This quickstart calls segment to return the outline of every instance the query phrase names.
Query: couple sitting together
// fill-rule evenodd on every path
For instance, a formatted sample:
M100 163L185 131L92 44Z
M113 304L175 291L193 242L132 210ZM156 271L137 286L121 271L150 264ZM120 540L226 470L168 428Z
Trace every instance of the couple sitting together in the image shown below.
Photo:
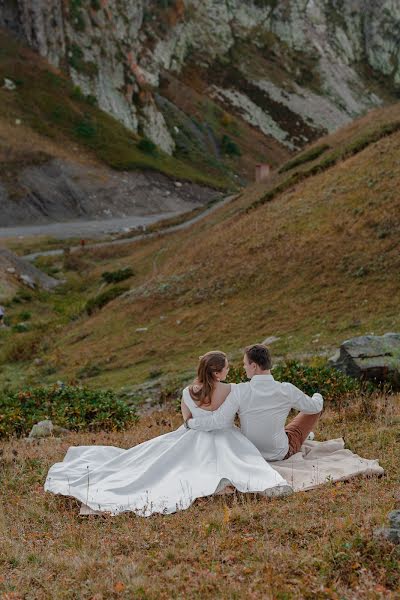
M69 448L63 462L52 465L45 483L46 491L75 497L92 510L114 514L130 511L142 516L158 513L166 514L187 508L197 498L223 492L232 487L241 492L260 493L268 497L290 493L293 489L273 467L273 461L281 461L300 451L301 446L318 421L323 405L323 397L317 393L310 397L291 384L275 381L271 373L271 359L268 349L259 343L246 348L243 362L249 382L237 384L223 384L229 370L228 359L222 351L211 351L201 357L196 380L183 391L181 406L184 424L176 430L160 436L126 450L110 446L82 446ZM291 408L301 411L287 426L286 420ZM240 419L240 430L233 424L237 413Z

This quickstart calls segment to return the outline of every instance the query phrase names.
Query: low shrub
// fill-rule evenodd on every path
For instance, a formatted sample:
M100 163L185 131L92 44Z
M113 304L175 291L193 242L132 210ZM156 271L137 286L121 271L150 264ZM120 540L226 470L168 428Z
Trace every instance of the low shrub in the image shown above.
M327 144L321 144L323 145L316 146L300 154L291 160L286 163L280 168L278 172L281 173L291 170L291 169L311 161L314 160L320 156L327 150L331 147Z
M157 146L150 140L146 138L143 138L138 142L137 147L139 150L146 154L153 155L153 156L157 154Z
M121 295L130 289L126 286L116 286L109 289L88 300L85 306L85 310L89 315L93 314L97 310L99 310L116 298Z
M78 121L75 128L75 133L79 138L92 139L97 136L97 129L95 124L88 117L84 117L84 118Z
M23 322L21 322L14 325L13 324L12 331L13 331L17 333L23 333L29 331L29 325Z
M101 277L107 284L113 283L117 283L124 280L128 279L134 275L133 269L129 267L125 267L125 268L111 272L107 271L102 273Z
M290 382L307 394L311 395L316 392L321 393L325 401L330 402L337 405L341 405L345 400L360 394L365 395L373 394L376 390L376 386L372 382L367 383L348 376L337 370L327 365L317 366L310 366L301 364L294 360L284 363L280 363L273 368L273 375L275 379L279 381ZM248 381L243 367L230 367L228 382L237 383Z
M230 156L241 156L241 152L239 147L229 136L225 135L222 137L221 144L221 150L223 154Z
M16 392L0 392L0 438L3 437L27 435L34 424L41 420L51 419L54 424L75 431L120 430L134 423L137 419L135 409L127 405L111 391L93 390L77 386L59 386L30 388Z
M25 321L30 320L32 316L31 312L27 311L23 311L19 313L18 318L21 321Z

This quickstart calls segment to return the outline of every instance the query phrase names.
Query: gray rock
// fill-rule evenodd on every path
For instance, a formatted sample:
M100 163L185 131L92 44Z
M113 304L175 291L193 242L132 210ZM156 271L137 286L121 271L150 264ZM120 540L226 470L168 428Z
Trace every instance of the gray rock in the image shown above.
M391 542L396 544L400 543L400 532L398 529L388 528L378 528L374 530L373 534L375 538L380 539L385 539Z
M107 1L107 9L94 10L79 3L81 26L77 27L76 11L64 11L60 0L1 0L0 25L17 33L58 68L65 63L69 49L75 44L79 46L83 62L96 65L91 75L71 65L69 70L74 83L86 94L94 94L101 109L110 113L126 126L136 132L141 129L168 152L173 149L173 141L161 113L150 100L144 107L132 101L132 93L157 89L160 78L166 72L179 73L194 56L201 56L200 66L210 69L211 84L215 59L226 59L229 49L251 38L255 50L271 47L273 53L279 56L283 64L284 84L276 85L270 76L261 76L256 68L260 57L255 55L254 64L246 60L232 65L238 72L236 87L232 81L233 93L232 100L250 122L254 122L254 109L268 115L268 107L277 103L287 110L273 111L278 127L272 127L272 133L288 126L288 113L292 115L294 129L287 132L295 144L310 139L313 131L327 128L333 130L369 108L380 104L385 96L377 84L373 86L357 67L359 63L376 71L392 85L399 86L400 70L398 41L399 5L392 0L354 0L342 3L327 0L272 2L244 2L240 0L191 0L186 6L184 17L176 12L176 22L167 28L156 27L157 17L145 18L148 2L141 0L134 2ZM259 89L257 97L267 96L266 103L252 104L241 81L245 81L253 71L256 76L251 84ZM302 52L308 73L301 77L301 70L292 57L297 52ZM107 14L113 14L113 27L109 27ZM262 116L256 120L256 126L262 125ZM285 64L286 53L292 58ZM317 92L311 92L314 85L318 86ZM210 85L211 91L215 93L215 86ZM303 123L298 133L298 123ZM228 90L221 88L221 95Z
M28 439L39 439L48 437L65 435L71 432L67 429L57 425L53 425L52 420L44 420L39 422L33 426Z
M329 362L332 366L350 376L360 379L374 380L382 382L390 382L396 389L400 388L400 333L387 333L382 336L377 336L369 335L353 338L342 343L339 351L331 358Z
M395 511L391 511L388 515L390 526L391 528L396 529L400 531L400 510L393 510Z
M31 287L37 285L44 289L49 290L61 284L60 281L44 273L34 266L28 263L22 258L17 256L6 248L0 248L0 269L3 269L12 275L13 275Z
M16 84L11 80L7 78L4 78L4 83L3 88L9 91L13 91L16 90Z
M36 284L32 277L26 274L21 274L19 277L20 280L26 285L32 289L36 288Z
M31 431L29 435L30 438L43 438L52 436L54 427L51 420L44 420L39 422L33 426Z

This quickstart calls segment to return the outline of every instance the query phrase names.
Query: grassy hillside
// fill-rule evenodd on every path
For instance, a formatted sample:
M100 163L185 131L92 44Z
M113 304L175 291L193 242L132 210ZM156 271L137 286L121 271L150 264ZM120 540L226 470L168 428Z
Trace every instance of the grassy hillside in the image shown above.
M194 367L200 353L211 348L222 348L235 357L244 345L273 335L281 338L272 346L275 356L328 353L346 338L369 332L378 334L399 329L399 238L400 132L396 130L400 115L399 105L371 114L342 131L319 142L337 155L334 165L324 163L324 153L295 169L309 169L319 162L320 166L280 194L270 192L291 176L290 169L273 177L269 183L248 188L240 197L187 230L137 243L89 251L69 257L40 259L39 264L69 281L56 294L42 294L25 302L36 318L29 332L17 335L10 331L3 334L3 375L24 369L24 376L50 380L57 378L86 379L92 386L109 385L116 387L137 383L160 374L175 374ZM101 276L104 271L113 271L130 266L135 275L118 284L106 284ZM102 308L88 315L84 305L92 298ZM10 315L17 319L21 306L10 305ZM42 366L33 366L33 357L42 357ZM343 151L353 144L356 154ZM27 351L31 336L33 351Z
M65 599L74 598L104 600L111 598L154 600L189 597L194 599L239 598L290 600L347 598L389 600L398 598L398 573L400 547L373 539L373 529L387 524L386 513L394 508L400 471L398 458L400 447L398 434L399 398L376 398L373 411L366 416L359 402L341 413L326 411L317 434L320 440L345 436L348 447L366 458L378 458L387 473L383 478L360 479L323 486L313 491L297 493L287 498L268 499L246 495L221 496L199 500L188 510L169 516L158 515L146 519L127 514L116 517L78 518L78 503L73 499L43 493L43 482L50 465L61 460L70 445L106 444L127 448L178 427L182 419L170 410L143 418L135 427L122 433L72 434L61 440L53 438L36 445L15 439L5 443L0 474L0 593L5 598Z
M171 177L184 179L217 187L233 187L233 173L218 166L202 172L196 166L195 161L174 159L148 144L128 130L120 123L99 109L93 97L84 95L61 71L57 71L35 53L4 32L0 31L0 82L5 78L11 79L16 85L16 91L10 91L0 86L0 177L5 180L11 193L18 195L18 190L15 185L15 178L22 167L46 161L53 155L80 161L86 157L109 166L117 170L148 169L159 171ZM23 149L21 147L21 129L25 133Z

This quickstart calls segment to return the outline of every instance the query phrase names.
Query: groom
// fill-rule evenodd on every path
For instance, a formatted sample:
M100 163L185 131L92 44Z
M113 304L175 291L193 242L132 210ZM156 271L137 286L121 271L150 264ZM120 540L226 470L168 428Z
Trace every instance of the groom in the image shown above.
M285 459L300 451L301 446L319 419L323 406L322 394L316 393L309 397L292 384L275 381L271 373L271 357L267 346L255 344L245 348L243 363L249 382L238 384L222 405L208 416L192 418L186 423L190 429L209 431L226 427L226 422L233 419L235 414L239 414L242 432L257 448L267 461L277 461ZM285 427L287 416L292 408L301 412Z

